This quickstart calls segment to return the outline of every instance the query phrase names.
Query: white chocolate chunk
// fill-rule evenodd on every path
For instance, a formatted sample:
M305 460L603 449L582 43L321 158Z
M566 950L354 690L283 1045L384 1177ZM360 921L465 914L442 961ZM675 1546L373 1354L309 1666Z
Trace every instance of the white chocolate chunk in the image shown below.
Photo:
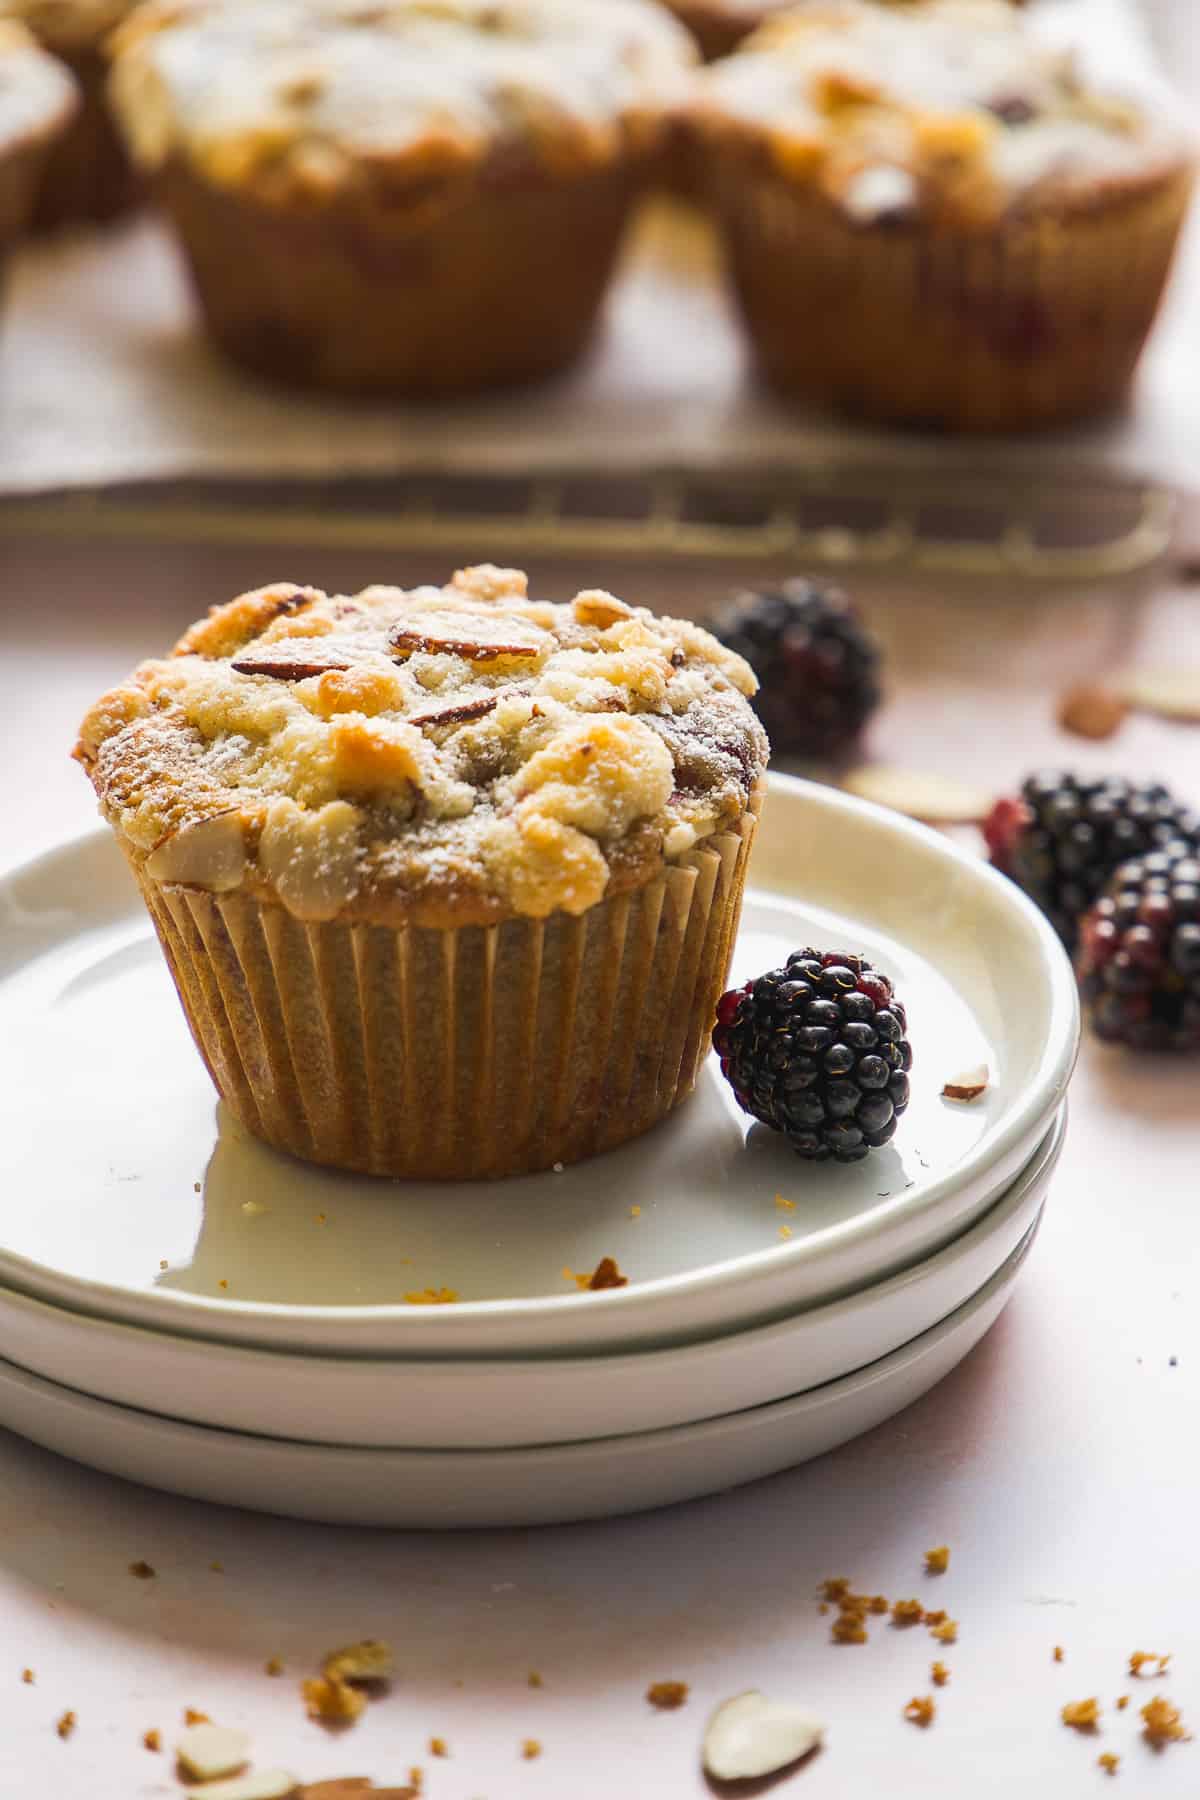
M298 1792L299 1784L296 1777L289 1772L277 1769L269 1769L236 1775L228 1779L211 1782L184 1791L184 1800L284 1800Z
M805 1709L792 1703L774 1701L754 1689L722 1703L710 1717L703 1740L703 1760L706 1771L717 1780L742 1780L768 1775L788 1766L815 1748L821 1741L825 1725Z
M244 1769L250 1757L250 1737L243 1731L206 1722L188 1727L176 1745L176 1756L185 1773L200 1782L208 1782Z

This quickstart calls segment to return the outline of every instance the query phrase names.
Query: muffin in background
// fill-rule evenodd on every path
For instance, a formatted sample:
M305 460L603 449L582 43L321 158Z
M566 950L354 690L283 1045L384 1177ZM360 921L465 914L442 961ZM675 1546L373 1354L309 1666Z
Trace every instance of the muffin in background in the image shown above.
M147 662L88 712L76 748L149 908L195 1039L220 1094L246 1129L301 1158L376 1174L437 1179L503 1176L578 1160L626 1141L663 1119L694 1087L728 971L768 749L747 697L756 685L748 666L695 623L658 617L596 589L558 605L530 598L522 573L487 566L460 571L445 588L372 588L348 598L285 584L241 596L192 628L165 660Z
M689 36L652 0L385 0L368 8L346 0L165 0L140 8L116 36L112 93L131 151L177 228L209 327L230 357L271 377L317 388L435 398L543 377L575 360L591 335L632 204L666 142L663 108L680 95L695 52Z
M882 422L963 431L1019 431L1056 426L1113 409L1122 401L1158 309L1192 186L1193 150L1181 130L1128 99L1098 92L1081 77L1070 54L1048 46L1025 17L999 0L935 0L904 7L834 0L766 26L735 55L704 72L692 115L746 326L763 373L783 394Z
M732 54L748 36L780 14L823 4L823 0L664 0L669 8L688 28L696 39L706 60L713 60ZM916 0L880 0L880 4L899 5L913 4ZM1025 0L1011 0L1015 4L1023 4Z
M0 18L21 21L42 45L68 66L78 85L81 103L70 127L53 148L40 182L32 220L34 230L53 230L65 224L109 221L129 209L139 197L140 188L109 110L106 90L108 62L104 47L107 37L131 10L137 0L0 0Z
M0 279L8 257L25 230L34 205L38 184L56 143L69 128L79 104L76 86L64 68L42 50L22 25L0 18Z

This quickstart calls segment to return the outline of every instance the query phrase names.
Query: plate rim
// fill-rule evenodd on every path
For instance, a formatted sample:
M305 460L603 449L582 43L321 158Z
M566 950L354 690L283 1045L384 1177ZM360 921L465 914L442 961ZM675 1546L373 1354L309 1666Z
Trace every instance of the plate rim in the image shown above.
M1017 885L959 842L904 815L822 783L771 770L768 789L833 814L847 813L926 852L932 851L967 877L991 889L1032 931L1047 984L1047 1030L1037 1070L997 1131L978 1141L964 1159L924 1188L918 1202L897 1193L886 1205L826 1227L817 1239L801 1239L589 1297L611 1315L636 1315L655 1302L684 1300L730 1284L751 1288L761 1272L826 1261L868 1241L901 1211L916 1221L977 1175L998 1163L1055 1112L1063 1099L1077 1058L1080 1035L1080 1002L1072 966L1050 922ZM394 1303L317 1306L268 1301L252 1302L167 1289L148 1292L64 1273L0 1245L0 1281L44 1298L49 1286L75 1296L71 1309L168 1330L166 1315L193 1321L192 1336L222 1339L221 1326L254 1323L332 1335L339 1326L369 1323L402 1333L441 1329L449 1339L457 1326L524 1321L553 1324L578 1316L579 1295L569 1294L457 1302L453 1308L416 1308ZM0 894L15 881L45 879L56 862L111 852L121 866L111 828L102 823L0 868ZM137 894L131 889L129 915L137 916ZM785 889L758 886L759 893L785 893Z

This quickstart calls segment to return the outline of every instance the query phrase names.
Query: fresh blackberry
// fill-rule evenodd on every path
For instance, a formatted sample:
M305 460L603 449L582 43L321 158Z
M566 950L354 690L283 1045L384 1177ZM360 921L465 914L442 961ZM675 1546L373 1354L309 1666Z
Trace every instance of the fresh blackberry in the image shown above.
M1079 922L1121 862L1147 853L1177 837L1200 843L1200 821L1158 783L1128 781L1119 777L1090 777L1050 770L1032 775L1022 785L1020 798L998 800L983 828L993 863L1017 882L1044 911L1069 950L1076 945Z
M861 622L855 607L841 590L797 577L768 592L742 592L711 622L714 634L749 663L761 685L753 703L776 750L821 759L837 758L852 745L880 701L880 649Z
M1177 840L1160 850L1123 864L1082 922L1076 964L1085 1010L1098 1037L1139 1049L1200 1051L1200 858L1194 845Z
M786 965L722 996L713 1041L724 1073L743 1109L785 1135L798 1154L812 1160L858 1161L893 1136L898 1116L907 1108L912 1054L906 1038L906 1014L889 981L860 956L805 948L790 954Z

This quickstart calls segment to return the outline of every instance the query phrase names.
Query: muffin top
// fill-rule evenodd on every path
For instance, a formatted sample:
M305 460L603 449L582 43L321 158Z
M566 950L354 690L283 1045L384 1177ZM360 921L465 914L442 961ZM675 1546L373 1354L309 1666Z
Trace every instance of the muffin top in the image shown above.
M641 883L741 816L766 767L767 742L747 698L757 686L748 665L693 622L658 617L596 589L561 605L529 598L524 574L488 566L459 571L445 588L372 587L352 598L284 584L242 595L187 631L169 658L148 662L90 709L75 752L93 780L104 813L147 878L222 891L240 888L308 920L343 916L434 925L494 922L515 914L580 913L607 895Z
M43 50L22 25L0 17L0 153L16 147L25 140L40 138L61 128L77 104L77 91L73 79L57 61Z
M605 159L657 129L661 102L678 95L695 53L688 34L652 0L255 0L151 0L117 33L113 94L135 157L151 168L180 153L214 182L232 185L253 181L279 197L301 194L310 201L340 187L349 175L389 177L408 171L425 181L471 169L499 149L510 159L515 146L551 167Z
M25 24L44 45L57 52L68 54L100 48L104 38L128 15L138 0L0 0L0 19L15 19Z
M882 7L859 0L833 0L801 9L763 27L733 56L704 74L695 113L702 130L764 139L777 166L797 179L814 183L851 216L867 223L938 210L986 216L1040 197L1095 199L1098 193L1157 174L1185 150L1182 136L1123 97L1101 93L1083 81L1071 52L1055 47L1004 0L928 0L923 4Z

